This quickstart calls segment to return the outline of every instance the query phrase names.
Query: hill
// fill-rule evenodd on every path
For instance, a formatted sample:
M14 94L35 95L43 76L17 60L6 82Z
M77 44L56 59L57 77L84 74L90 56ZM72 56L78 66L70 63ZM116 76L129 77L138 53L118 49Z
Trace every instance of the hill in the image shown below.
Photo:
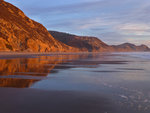
M55 31L49 31L50 35L51 33L53 37L58 40L67 45L77 48L81 51L95 52L102 51L107 51L109 47L107 44L103 42L99 39L95 37L83 36L78 36L66 33L59 32Z
M150 48L149 47L145 45L141 45L139 46L129 43L122 43L124 44L117 45L113 46L115 45L111 46L113 47L115 51L129 52L132 51L130 52L135 51L135 52L138 51L136 52L141 51L150 51Z
M58 40L67 45L77 48L81 51L98 52L128 52L145 51L150 51L150 48L149 48L145 45L136 46L136 45L130 43L126 43L118 45L109 45L100 40L99 38L95 37L83 36L79 36L71 34L61 32L53 31L49 31L50 35L51 33L53 37Z
M2 0L0 0L0 51L22 51L41 52L47 52L66 51L77 51L77 50L62 43L53 38L53 37L42 24L39 23L34 21L29 18L19 9L11 4L6 2Z

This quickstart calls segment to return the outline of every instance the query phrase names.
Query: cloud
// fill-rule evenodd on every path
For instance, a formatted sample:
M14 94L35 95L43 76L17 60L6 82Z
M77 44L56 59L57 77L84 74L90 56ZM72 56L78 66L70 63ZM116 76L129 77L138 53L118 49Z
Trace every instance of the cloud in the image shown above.
M79 24L80 22L80 27L79 25L78 29L86 29L97 28L101 27L99 28L105 28L105 27L113 25L119 23L115 21L111 21L105 20L103 18L95 17L97 18L92 19L94 18L83 20L78 21Z
M29 7L26 7L25 9L26 11L33 15L44 14L68 14L81 13L85 13L83 14L91 12L98 13L103 13L103 11L105 12L109 12L114 13L112 12L113 10L119 12L117 11L121 11L117 9L124 9L125 11L125 7L122 7L122 5L127 4L129 3L127 2L131 0L122 1L118 0L110 0L112 1L108 0L80 0L80 2L77 0L79 2L74 3L70 3L68 4L67 2L62 5L63 4L59 5L52 5L40 6L36 6L36 3L34 7L33 5ZM116 7L118 8L115 8ZM98 11L100 12L97 12Z
M103 1L87 1L89 2L84 2L73 4L69 4L65 5L64 3L64 5L54 6L38 7L29 7L24 10L31 11L30 14L36 15L38 14L42 14L40 13L44 14L48 13L49 14L62 14L71 13L75 13L81 11L81 12L86 11L91 9L95 9L101 6L103 6L104 2L103 4Z
M133 23L129 24L130 23L119 26L120 31L121 30L134 31L141 31L150 30L150 26L146 24L142 24L136 23L138 24L131 24Z
M129 23L125 24L122 24L118 26L116 26L116 29L117 31L122 33L123 34L130 35L134 34L132 35L146 35L150 36L150 25L149 24L141 23L143 24L137 23Z

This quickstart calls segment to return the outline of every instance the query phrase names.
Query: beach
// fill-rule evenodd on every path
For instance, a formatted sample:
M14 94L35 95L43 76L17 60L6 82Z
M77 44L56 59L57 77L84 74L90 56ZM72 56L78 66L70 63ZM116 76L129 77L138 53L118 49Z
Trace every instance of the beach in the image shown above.
M1 52L0 59L1 57L0 64L1 64L0 71L0 101L0 113L60 113L128 113L149 113L150 109L150 89L149 87L150 83L149 68L150 64L149 53L136 53L90 53L78 54L74 53L52 54L26 54L22 53L14 54L2 54Z
M115 113L116 109L118 109L117 106L115 106L104 96L97 95L84 92L80 92L62 91L49 91L30 89L23 89L5 88L0 88L1 92L0 96L4 98L1 98L1 102L0 106L1 110L0 111L3 113L48 113L50 112L55 113L61 113L59 112L66 113L74 113L78 112L83 113L87 113L96 112L105 113L105 111L113 111L113 113Z

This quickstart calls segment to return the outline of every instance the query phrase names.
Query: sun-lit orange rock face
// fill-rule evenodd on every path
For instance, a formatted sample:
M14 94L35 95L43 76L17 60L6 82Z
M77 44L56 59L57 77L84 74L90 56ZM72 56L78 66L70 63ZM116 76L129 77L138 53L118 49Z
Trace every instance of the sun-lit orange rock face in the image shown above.
M77 50L64 44L63 44L52 37L51 35L44 26L39 23L36 22L27 17L21 10L14 6L2 0L0 0L0 50L3 51L22 51L45 52L50 51L54 52L61 51L77 51Z
M71 68L71 66L66 63L78 61L76 65L80 64L80 61L77 60L81 59L85 59L89 57L89 55L88 54L84 54L82 55L63 55L47 56L43 56L35 58L25 58L7 59L0 59L0 65L1 63L0 70L0 87L10 87L21 88L25 88L29 87L34 84L34 83L39 81L46 77L47 77L47 75L51 76L52 73L56 73L63 69ZM62 65L64 63L67 65ZM94 55L93 56L94 58Z

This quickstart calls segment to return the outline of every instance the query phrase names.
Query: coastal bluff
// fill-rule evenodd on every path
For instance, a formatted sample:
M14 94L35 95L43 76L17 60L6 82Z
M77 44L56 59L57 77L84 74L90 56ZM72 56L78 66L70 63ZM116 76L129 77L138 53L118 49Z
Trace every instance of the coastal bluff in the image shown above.
M29 18L19 9L15 6L9 3L2 0L0 0L0 51L19 51L38 52L58 52L73 51L77 51L77 49L70 47L60 42L53 38L53 37L47 30L43 25Z

